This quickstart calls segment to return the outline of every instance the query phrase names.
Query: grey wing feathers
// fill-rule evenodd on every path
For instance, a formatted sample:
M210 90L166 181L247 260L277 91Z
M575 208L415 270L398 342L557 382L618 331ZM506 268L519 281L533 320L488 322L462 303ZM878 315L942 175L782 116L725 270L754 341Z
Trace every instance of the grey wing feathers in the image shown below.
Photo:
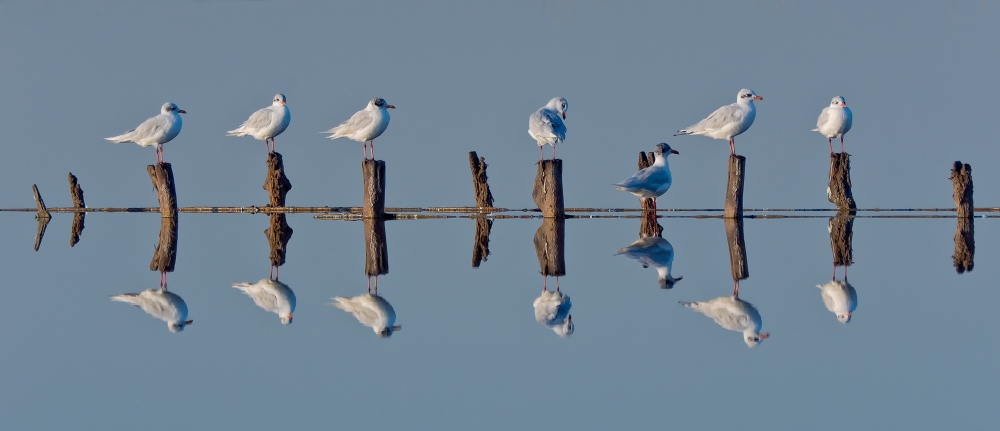
M740 116L740 111L736 106L728 105L719 108L708 117L689 128L694 131L713 129L719 128L727 124L738 121Z
M812 131L819 131L819 127L823 126L828 120L829 116L829 107L822 109L820 116L819 115L815 129L812 129Z
M258 131L270 125L273 120L272 119L273 110L266 107L255 112L238 128L227 132L227 136L243 136L250 132Z
M367 111L357 111L350 119L324 133L332 133L331 139L335 139L357 131L369 126L374 120L373 116Z

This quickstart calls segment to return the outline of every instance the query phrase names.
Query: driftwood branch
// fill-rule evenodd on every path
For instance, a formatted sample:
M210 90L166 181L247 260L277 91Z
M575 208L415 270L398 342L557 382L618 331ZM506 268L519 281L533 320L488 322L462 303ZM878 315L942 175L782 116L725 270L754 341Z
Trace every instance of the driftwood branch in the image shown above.
M50 218L51 216L45 205L37 187L38 186L33 183L32 188L36 204L37 210L36 218L40 219L45 218Z
M486 173L487 165L484 158L479 157L475 151L469 152L469 159L477 207L488 209L493 208L494 200L488 184L488 178Z

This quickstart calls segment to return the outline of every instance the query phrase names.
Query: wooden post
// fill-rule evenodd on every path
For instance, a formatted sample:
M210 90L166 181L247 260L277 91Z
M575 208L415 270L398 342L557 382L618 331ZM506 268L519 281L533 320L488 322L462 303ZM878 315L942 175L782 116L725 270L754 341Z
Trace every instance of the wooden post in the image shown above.
M50 217L38 217L37 220L38 222L34 247L34 251L37 252L39 248L48 224L51 219Z
M850 155L846 153L837 153L831 155L831 164L829 174L828 199L831 203L835 204L840 211L847 211L856 209L856 203L853 197L851 189L850 168Z
M161 216L161 227L157 246L150 264L150 270L163 273L168 272L173 272L176 259L178 228L177 217L173 217Z
M655 154L652 152L646 153L641 151L639 152L638 169L639 171L653 165L655 162ZM653 198L646 198L644 199L640 198L641 207L644 211L644 214L648 210L652 208Z
M147 171L153 183L154 190L156 190L162 217L176 218L177 214L177 202L171 165L168 163L161 163L163 164L147 165Z
M281 154L275 152L268 154L267 163L267 175L262 188L269 192L270 207L284 207L286 194L293 187L285 175L283 164L283 160Z
M78 183L77 178L70 172L68 175L71 196L74 208L85 208L84 196L82 189ZM70 244L72 248L77 243L78 243L84 227L85 213L81 212L78 212L73 214L73 219L71 227L71 233Z
M473 252L472 255L472 267L477 268L480 266L481 262L486 261L490 253L489 248L489 237L493 221L483 216L476 216L476 234Z
M956 214L958 218L970 218L974 217L973 195L973 184L971 176L971 165L956 161L953 166L950 179L953 181L953 196L956 206Z
M953 264L957 273L971 272L974 267L975 242L974 237L974 218L968 217L959 217L957 220L957 229L954 240L955 242L955 252L953 256Z
M840 266L849 266L853 264L853 250L852 246L853 232L853 225L855 212L841 211L835 216L830 218L828 222L830 233L831 248L833 256L833 264L835 267Z
M486 209L493 208L493 198L487 181L488 179L486 172L487 165L484 158L480 158L475 151L469 152L469 159L473 182L476 201L476 206L480 209Z
M379 218L364 218L364 231L366 248L365 273L369 277L387 274L389 270L388 262L386 236L385 229L385 221Z
M283 212L279 214L271 214L269 227L264 232L270 246L270 260L272 267L278 267L285 263L286 250L287 244L293 234L293 230L287 223L286 216Z
M365 160L362 165L364 189L364 198L362 216L366 219L374 218L380 220L384 219L385 195L385 162L380 160Z
M640 198L641 207L643 211L642 221L639 234L640 238L653 237L661 237L663 228L656 220L655 214L650 214L652 209L653 199L649 198L644 199ZM639 171L655 164L655 154L652 152L647 153L639 151L638 169Z
M41 196L36 184L32 184L32 188L37 209L37 212L35 217L38 222L34 247L34 251L38 251L46 229L47 225L51 219L51 215L47 209Z
M745 170L745 156L731 155L729 160L727 192L724 211L724 218L743 218L743 197ZM741 227L740 232L743 232Z
M562 175L562 159L549 160L539 161L533 188L532 197L536 205L541 211L544 217L548 218L557 217L561 218L565 216L563 198Z
M725 218L724 222L730 255L731 265L731 273L734 281L746 279L749 277L747 257L744 239L743 222L743 218Z
M565 222L563 218L552 218L546 217L537 231L534 237L534 244L536 253L539 263L541 272L543 276L562 276L566 275L565 268L564 250L565 246L564 235L565 231L564 226Z

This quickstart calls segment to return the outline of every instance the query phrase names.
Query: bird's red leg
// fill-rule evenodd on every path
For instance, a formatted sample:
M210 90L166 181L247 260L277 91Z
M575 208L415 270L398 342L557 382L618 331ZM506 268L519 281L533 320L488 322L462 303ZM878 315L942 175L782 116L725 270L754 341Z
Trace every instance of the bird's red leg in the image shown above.
M371 278L369 275L368 280L368 294L371 294Z
M555 145L552 145L552 160L555 160Z
M543 292L547 291L547 278L543 273Z
M735 153L734 140L730 138L729 142L731 149L731 155L733 155L734 157Z
M374 287L375 295L378 295L378 277L376 274L375 279L375 285ZM374 161L374 157L373 155L373 159Z
M828 138L828 142L830 147L830 153L832 157L834 154L834 152L832 148L832 138Z
M734 288L733 295L734 297L738 297L739 289L739 280L734 280Z
M844 151L844 145L843 136L840 137L842 148L842 154Z
M539 148L540 156L540 161L544 161L544 158L542 150L542 146L540 144Z
M559 282L559 276L556 276L555 279L556 279L557 287L556 292L558 292L560 291Z
M371 140L371 152L373 162L375 160L374 149L374 140ZM376 286L377 284L377 277L376 279ZM376 292L377 294L377 289Z

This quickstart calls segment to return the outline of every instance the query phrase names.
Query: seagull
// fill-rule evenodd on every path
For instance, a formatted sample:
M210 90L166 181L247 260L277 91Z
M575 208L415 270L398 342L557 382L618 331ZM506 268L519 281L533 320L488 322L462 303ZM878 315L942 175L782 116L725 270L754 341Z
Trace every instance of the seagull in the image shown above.
M286 97L282 94L275 95L271 106L259 110L254 113L238 128L227 132L227 136L245 136L249 135L258 140L264 140L269 153L274 153L274 138L282 133L288 126L290 122L290 112L286 104Z
M401 330L401 325L394 325L396 317L394 310L390 304L380 296L369 294L363 294L352 298L336 297L332 298L337 302L330 304L350 313L363 325L372 327L375 333L382 338L387 338L391 336L393 332Z
M541 147L545 145L552 145L552 159L555 159L555 146L565 140L567 129L563 122L566 117L566 111L568 107L568 103L565 98L557 97L550 100L547 104L530 115L528 132L531 137L536 140L540 153L540 160L544 160Z
M166 321L170 332L178 332L183 330L186 325L192 324L193 320L186 320L188 313L187 305L182 298L175 294L161 289L148 289L140 293L128 293L110 297L112 301L128 303L142 308L145 312L158 319Z
M384 99L376 97L369 102L366 108L355 113L350 119L324 133L332 134L327 138L334 139L345 137L353 140L365 143L365 160L367 160L368 152L368 143L371 142L372 161L374 158L373 140L381 135L386 129L391 119L387 109L395 109L394 105L388 105Z
M573 334L575 328L572 322L572 318L569 312L572 306L569 296L564 295L558 290L550 292L544 289L539 297L534 300L533 304L536 321L551 329L558 335L564 338Z
M852 317L852 313L857 307L857 297L856 290L846 281L841 281L833 280L823 285L816 285L821 289L821 293L824 304L829 311L835 313L838 321L845 324L850 322Z
M674 256L674 250L671 244L666 240L660 237L646 237L638 240L626 247L619 249L616 255L623 255L629 258L637 260L645 269L652 265L657 271L658 275L658 282L661 289L672 289L675 283L683 279L683 277L674 277L671 275Z
M279 317L282 324L285 325L292 323L293 318L292 314L295 308L296 302L296 298L293 291L286 285L278 281L266 278L254 283L245 282L232 284L232 287L239 289L244 293L253 299L254 303L259 307L269 312L276 313Z
M769 333L759 333L762 324L761 318L756 308L735 296L721 297L703 302L680 302L684 307L691 308L711 318L723 328L734 331L743 332L745 342L750 348L754 347L761 341L769 337Z
M613 185L616 189L628 191L642 199L653 198L653 214L656 215L656 198L664 194L670 187L672 183L672 178L666 157L672 154L680 154L665 143L659 143L654 150L655 160L652 165L639 171L631 177Z
M163 164L162 151L162 144L169 142L178 135L182 127L182 120L179 114L187 112L179 109L175 104L169 102L162 105L160 114L147 119L137 127L123 134L105 139L115 143L122 143L133 142L143 147L150 146L155 146L158 164Z
M699 122L685 129L680 130L673 136L684 135L702 135L717 139L727 139L731 148L731 155L735 155L734 137L743 133L753 124L755 117L755 111L754 100L763 100L763 98L756 95L751 89L742 89L738 94L737 102L732 104L721 107Z
M818 132L827 137L830 148L831 155L834 154L832 146L832 138L840 138L842 146L842 153L844 152L843 137L852 127L852 112L846 105L845 99L840 96L834 96L830 105L822 110L817 122L816 128L811 130Z

